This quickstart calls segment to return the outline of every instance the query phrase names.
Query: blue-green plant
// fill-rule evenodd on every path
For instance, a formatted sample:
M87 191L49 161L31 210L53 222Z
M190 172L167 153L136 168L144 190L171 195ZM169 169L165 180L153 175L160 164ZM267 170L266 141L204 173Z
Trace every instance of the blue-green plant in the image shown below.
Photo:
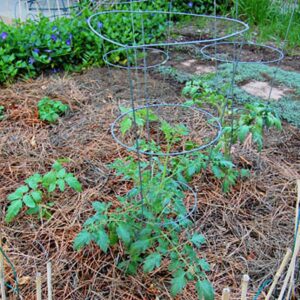
M52 123L56 122L61 115L66 112L69 108L69 106L65 104L58 100L53 100L47 97L45 97L39 101L37 107L38 105L38 114L40 119L47 122Z
M19 187L12 193L7 196L7 199L10 203L6 212L5 221L9 223L13 221L17 215L21 212L23 208L26 208L26 214L31 215L37 215L41 218L48 218L52 216L49 208L55 204L49 200L51 200L51 194L57 190L64 192L67 186L77 192L81 192L82 188L80 183L73 174L68 172L63 166L62 163L70 161L65 159L61 159L54 162L51 170L45 174L36 173L29 177L24 182L24 184Z

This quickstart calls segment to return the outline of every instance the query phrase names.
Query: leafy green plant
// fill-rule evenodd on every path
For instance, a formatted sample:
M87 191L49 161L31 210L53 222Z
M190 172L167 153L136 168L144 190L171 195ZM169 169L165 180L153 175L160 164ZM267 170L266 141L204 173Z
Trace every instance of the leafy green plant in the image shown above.
M238 170L232 162L231 151L232 146L245 141L249 135L253 143L257 145L258 152L262 150L263 144L264 129L274 127L281 130L281 121L276 115L273 109L263 103L256 102L252 103L247 103L238 108L231 109L232 103L222 94L213 89L207 83L199 79L194 81L188 82L183 90L183 95L192 98L185 103L189 105L208 106L216 110L223 129L223 133L217 145L210 153L210 162L211 170L215 177L223 181L223 189L225 192L229 191L230 187L235 185L236 181L239 177L244 177L249 175L249 170L244 169Z
M5 107L4 106L0 106L0 121L4 119L4 115Z
M61 163L66 162L69 160L62 159L55 162L52 166L52 170L43 175L36 173L26 179L24 184L19 187L12 193L7 196L7 199L10 203L7 210L5 220L7 222L11 222L21 211L23 207L27 208L26 213L30 215L36 214L41 218L47 218L51 217L51 213L48 209L55 204L52 202L48 202L44 205L43 200L49 200L51 194L58 189L60 192L64 192L66 188L66 185L73 189L74 191L79 192L82 190L81 184L72 173L68 173Z
M295 1L283 1L261 0L239 0L239 13L240 17L250 24L250 32L247 34L256 38L254 39L262 42L269 41L275 41L279 46L287 38L286 44L289 51L292 52L297 47L299 47L299 39L300 35L299 31L295 25L299 23L300 17L300 12L299 5L295 4ZM289 31L289 34L286 38L286 33L289 26L291 15L293 9L295 9L294 19L291 27ZM232 14L234 17L236 13L232 6Z
M188 211L185 205L185 201L187 186L178 177L178 172L184 170L175 166L181 166L185 163L167 156L163 158L153 157L152 162L146 161L137 162L132 156L125 159L117 159L110 167L114 169L118 176L122 176L124 180L132 181L135 186L124 196L118 196L119 206L113 207L112 203L94 202L93 207L96 213L83 224L83 228L74 241L74 247L78 250L94 242L106 253L109 247L120 247L125 254L118 264L119 268L130 274L136 274L140 267L146 274L161 268L167 268L172 277L170 289L172 295L176 296L185 288L188 282L194 282L199 299L214 299L214 291L207 278L206 272L210 271L209 265L205 259L200 257L198 251L205 243L205 237L199 233L191 234L187 233L193 223L186 217ZM173 126L165 121L160 121L160 129L165 138L167 154L173 145L181 141L182 137L188 134L188 129L182 124ZM152 144L156 151L161 149L158 145ZM140 140L141 147L148 144ZM140 113L143 121L144 112ZM142 170L141 178L138 170ZM153 119L158 119L153 113ZM174 166L169 169L169 164ZM167 266L163 265L166 260Z
M18 77L31 78L36 76L45 71L55 73L61 71L79 71L93 65L103 65L103 45L101 39L88 28L87 19L95 12L89 0L88 3L82 3L80 15L75 12L71 18L65 17L57 18L53 20L42 16L35 20L28 19L24 22L17 20L14 24L9 25L0 20L0 83L12 82ZM137 30L134 33L131 27L131 14L119 13L115 14L105 15L95 19L93 25L97 31L105 31L107 36L121 43L127 44L134 41L138 43L147 43L155 41L164 34L165 30L166 16L160 14L154 15L148 14L143 21L145 34L142 38L141 28L142 24L142 16L134 17L134 25ZM151 3L146 6L150 10L158 7L156 3ZM113 45L106 45L106 52L115 49ZM128 7L120 5L117 8L126 10ZM134 9L143 8L134 4ZM123 58L116 58L117 61ZM113 57L111 62L115 62Z
M143 129L148 119L149 122L158 121L158 116L154 114L152 110L150 109L140 109L135 112L135 121L137 126L141 129ZM128 113L126 117L121 121L120 127L122 135L125 135L132 127L134 123L134 118L133 113ZM120 107L120 109L123 114L128 112L132 110L124 107Z
M258 150L261 151L263 143L263 132L264 128L269 128L274 127L280 130L281 128L281 122L273 110L263 103L258 102L250 103L246 103L243 107L235 108L232 112L231 107L231 102L223 95L215 91L211 87L201 80L197 80L192 82L188 82L183 90L183 95L192 97L192 100L187 102L187 104L195 104L199 106L208 105L216 109L221 122L222 122L223 134L220 142L223 146L219 149L223 149L226 156L231 157L229 152L232 145L240 142L244 142L247 136L251 134L252 141L257 144Z
M50 123L53 123L57 121L60 116L68 110L69 106L64 104L60 101L56 100L52 100L47 97L42 98L38 103L38 110L39 118L44 121L46 121Z

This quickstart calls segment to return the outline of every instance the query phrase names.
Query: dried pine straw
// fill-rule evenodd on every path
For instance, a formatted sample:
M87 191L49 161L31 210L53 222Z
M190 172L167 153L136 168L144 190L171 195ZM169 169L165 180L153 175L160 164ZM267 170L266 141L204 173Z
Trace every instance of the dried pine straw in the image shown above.
M35 274L40 271L43 276L43 300L46 296L46 262L52 260L52 282L54 299L137 299L171 299L168 289L169 276L165 261L161 268L149 275L141 273L134 277L127 277L115 267L123 255L112 248L106 255L93 245L79 252L73 251L72 244L84 221L92 213L91 202L96 200L116 202L116 195L125 193L131 186L115 177L105 166L116 158L128 155L126 151L116 145L110 134L110 124L118 114L117 104L128 98L128 92L124 85L127 73L117 71L111 76L106 69L94 69L80 75L43 78L2 88L0 96L0 105L5 105L7 118L0 123L0 225L0 234L5 240L4 249L15 266L19 278L21 299L35 299ZM191 186L198 188L199 206L195 220L195 230L204 233L209 243L198 254L207 258L211 265L210 278L216 289L216 299L220 299L223 288L229 285L232 299L240 299L240 285L243 274L249 274L250 279L248 296L253 296L262 282L275 274L287 248L293 246L294 221L296 192L295 181L300 175L300 131L286 124L282 132L267 132L266 137L266 147L261 156L260 169L258 165L258 154L251 146L235 148L235 163L253 169L251 178L237 184L228 195L223 194L219 183L208 174L195 178ZM54 194L53 217L48 221L41 222L23 214L10 225L3 223L7 205L6 196L21 184L25 178L36 172L46 173L55 159L64 157L72 158L67 170L75 173L84 186L84 190L80 195L70 191ZM56 124L48 125L38 121L36 102L46 95L69 104L72 110ZM177 92L171 84L152 77L150 83L154 94L163 91L167 100L177 101ZM198 299L191 283L177 299ZM13 285L13 273L6 263L6 279ZM278 290L283 282L279 281Z

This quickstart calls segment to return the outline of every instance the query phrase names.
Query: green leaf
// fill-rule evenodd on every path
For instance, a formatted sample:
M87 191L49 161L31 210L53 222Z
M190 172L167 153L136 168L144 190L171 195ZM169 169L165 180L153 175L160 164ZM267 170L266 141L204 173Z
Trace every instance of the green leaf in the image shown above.
M71 174L70 176L70 173L69 173L67 177L66 176L65 180L69 186L73 189L78 192L81 192L82 191L82 187L80 182Z
M31 192L31 196L34 200L36 202L40 202L42 199L42 192L38 190L36 191Z
M23 194L24 193L17 193L15 190L15 192L8 195L7 198L10 202L11 201L17 200L22 198Z
M109 246L109 238L106 232L102 227L101 229L97 231L94 235L95 236L95 240L96 244L101 248L99 249L103 250L106 254Z
M28 194L26 194L25 196L24 194L23 201L27 207L32 208L36 207L36 204L32 197Z
M57 176L59 178L64 178L66 175L66 170L67 169L63 168L58 171Z
M5 221L9 223L10 222L17 216L21 209L23 205L23 204L22 200L16 200L12 202L11 203L8 208L5 219Z
M92 204L93 208L98 212L101 213L105 211L107 207L107 204L102 202L96 201L95 200Z
M52 183L48 186L47 191L51 193L52 192L56 189L56 182L54 183Z
M239 127L238 131L238 135L239 139L242 143L244 142L250 130L249 126L247 125L242 125L244 126Z
M59 174L61 170L65 170L64 169L62 165L59 161L55 161L52 166L53 169L58 172L57 175Z
M241 169L240 173L241 177L249 177L250 175L250 171L247 169Z
M130 234L130 233L127 226L125 225L127 224L122 223L120 224L119 224L116 230L118 236L125 244L129 244L131 239Z
M161 254L156 252L155 252L146 257L143 267L144 272L148 273L149 272L153 271L154 269L159 267L161 263Z
M38 187L38 182L39 184L42 180L42 176L39 174L37 173L33 175L26 179L25 181L29 186L30 188L35 189Z
M120 127L122 135L125 135L128 130L132 127L132 120L130 118L126 118L121 122Z
M223 172L219 167L214 165L213 167L212 165L212 170L216 178L220 179L224 177L224 173Z
M27 192L29 191L29 187L27 185L24 185L20 186L20 187L16 189L15 193L18 194L22 194L22 195Z
M56 182L56 173L53 171L51 171L47 173L43 176L42 181L42 183L43 187L47 188L48 190L48 188L51 184L55 184Z
M193 235L191 239L192 243L198 248L199 248L204 244L206 243L205 237L201 234L197 234L197 233Z
M206 300L214 300L214 290L211 284L208 280L204 280L202 281L198 280L196 284L196 290L198 295L198 299L201 300L203 300L203 298Z
M83 248L83 247L87 245L91 242L93 238L91 232L90 234L87 230L83 230L77 235L74 241L74 246L75 250L79 250Z
M37 206L33 208L29 208L26 212L27 216L28 215L38 214L40 212L40 208L41 207Z
M148 239L144 239L146 240L139 240L133 243L130 248L130 254L141 253L145 252L149 247L150 245L150 240Z
M62 179L58 179L57 182L59 188L62 193L65 189L65 181Z
M203 271L208 271L206 272L210 271L210 266L208 262L204 259L200 259L199 262L199 264Z
M176 277L173 278L171 282L171 295L175 297L178 293L182 292L185 287L187 283L186 279L185 278L185 273L183 270L180 270L176 273Z

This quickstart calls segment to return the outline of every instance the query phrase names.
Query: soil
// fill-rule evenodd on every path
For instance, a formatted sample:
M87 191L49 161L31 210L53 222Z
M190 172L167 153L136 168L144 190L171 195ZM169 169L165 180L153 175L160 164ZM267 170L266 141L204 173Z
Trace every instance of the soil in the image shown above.
M0 122L0 203L1 211L0 230L6 254L15 266L20 286L20 299L35 299L35 274L40 271L43 276L43 287L45 287L46 262L52 260L53 275L52 279L54 299L111 299L115 300L134 299L171 299L167 287L170 280L166 263L157 271L149 275L139 272L138 276L126 276L115 266L124 254L111 249L106 255L93 245L79 252L73 250L72 244L84 221L93 213L91 203L96 200L109 201L118 206L116 196L125 194L131 185L118 178L106 166L115 159L128 156L128 152L115 143L110 132L110 126L119 113L118 106L128 104L129 94L126 71L95 68L80 74L43 77L27 82L20 82L1 90L0 105L5 106L5 119ZM260 284L274 275L285 253L287 246L293 247L293 238L296 194L295 182L300 176L300 131L285 123L282 131L266 132L263 152L260 156L249 141L235 148L233 153L235 164L251 170L251 178L239 181L229 194L223 193L219 182L215 180L209 172L196 176L191 184L197 192L199 201L197 213L194 217L195 231L203 233L209 242L198 254L209 261L212 271L208 275L216 290L216 299L220 299L221 290L227 286L231 288L233 299L239 299L241 278L246 272L250 277L249 297L257 292ZM37 172L46 173L55 159L69 157L72 161L65 166L83 183L83 193L77 194L69 190L63 193L56 192L52 199L55 203L50 220L41 222L23 213L11 225L3 222L7 206L6 196L13 191L29 176ZM49 125L39 120L36 109L37 102L45 96L61 100L72 108L57 124ZM150 98L173 103L184 101L180 96L178 84L155 75L149 75L148 93ZM177 299L188 300L197 299L193 285L189 285ZM6 280L13 286L13 273L11 267L5 262ZM46 288L42 298L46 298ZM142 83L136 82L135 87Z

